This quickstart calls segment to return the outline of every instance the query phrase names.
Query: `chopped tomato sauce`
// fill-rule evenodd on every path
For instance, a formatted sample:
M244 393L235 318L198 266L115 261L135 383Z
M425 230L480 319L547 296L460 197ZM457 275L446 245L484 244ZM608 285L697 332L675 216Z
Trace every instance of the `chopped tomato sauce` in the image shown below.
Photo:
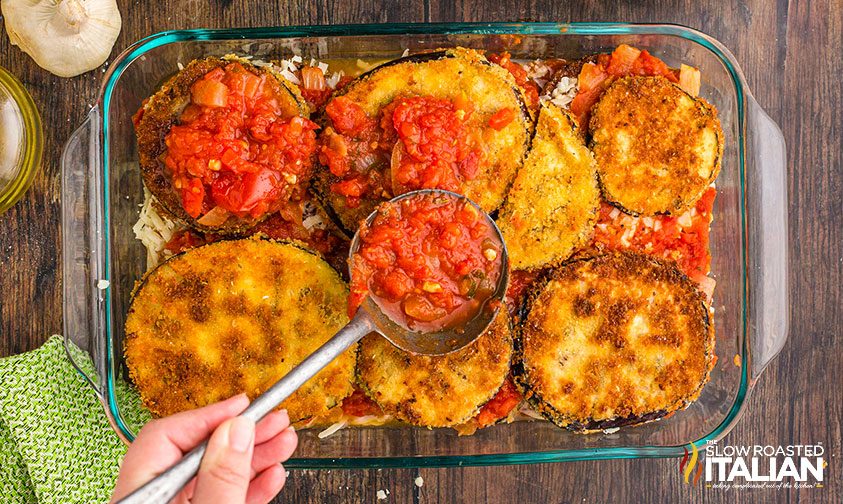
M328 102L325 112L331 123L320 136L319 159L340 180L331 186L331 191L346 198L346 205L353 208L359 205L361 197L367 194L389 194L389 182L383 174L390 161L391 151L395 138L387 139L379 121L369 117L361 107L346 97L340 96Z
M593 241L612 249L632 250L655 255L676 261L680 269L693 280L699 283L703 282L710 269L709 230L716 193L716 189L710 186L692 209L680 216L659 216L634 218L618 210L608 203L602 203Z
M351 396L344 399L341 406L343 411L346 415L357 417L372 416L382 416L384 413L380 406L369 398L364 392L359 389L355 388Z
M502 419L507 417L510 413L521 401L524 398L514 385L510 377L508 377L495 396L482 407L475 418L478 428L482 428L493 424Z
M499 65L508 71L514 78L518 86L522 89L525 94L528 107L532 110L537 110L539 103L539 87L528 76L526 71L523 66L511 60L511 54L507 52L497 54L489 54L488 60Z
M610 54L601 54L596 63L585 63L578 77L578 91L570 106L570 110L576 117L581 126L587 127L591 108L599 99L603 92L615 78L631 75L652 76L663 76L672 82L679 83L678 71L671 69L661 60L653 56L646 50L640 50L625 44L621 44Z
M349 315L354 313L367 295L371 295L384 312L395 322L410 330L432 331L459 326L474 317L494 293L500 273L502 248L495 231L471 203L443 193L424 193L381 205L374 220L360 230L360 249L351 260L351 292L349 300Z
M191 217L197 218L217 207L237 216L257 218L275 210L286 201L302 192L312 170L312 157L316 149L316 124L296 115L291 117L282 104L280 87L274 79L265 75L257 75L247 70L239 63L232 63L213 70L194 83L191 88L191 100L165 138L167 148L164 163L172 175L174 188L180 193L183 207Z
M459 191L463 183L476 177L484 157L480 139L481 131L471 131L467 123L473 114L473 106L465 99L443 99L426 96L399 97L383 108L379 117L369 117L361 106L343 95L331 100L324 109L331 122L320 137L319 159L339 180L331 184L331 191L345 197L347 206L353 208L359 205L361 198L372 195L378 198L386 198L413 190L425 188ZM515 117L504 109L494 116L494 127L503 128Z
M483 151L476 147L477 142L466 124L473 112L473 107L465 100L455 101L424 96L399 99L392 103L391 127L396 132L399 141L396 145L391 162L392 171L393 195L415 190L432 188L459 191L463 181L472 179L477 175ZM383 121L385 125L389 128L389 122Z

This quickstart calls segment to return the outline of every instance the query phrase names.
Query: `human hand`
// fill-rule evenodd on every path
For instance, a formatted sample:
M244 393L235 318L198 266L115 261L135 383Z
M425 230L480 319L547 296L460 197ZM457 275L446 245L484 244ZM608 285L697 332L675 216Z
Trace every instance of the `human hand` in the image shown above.
M208 447L196 477L171 502L200 504L221 502L257 504L267 503L282 489L287 475L281 464L291 456L296 447L298 439L285 411L273 411L255 425L251 420L236 416L249 405L248 397L242 394L222 402L149 422L140 432L123 459L111 502L117 502L170 467L210 435Z

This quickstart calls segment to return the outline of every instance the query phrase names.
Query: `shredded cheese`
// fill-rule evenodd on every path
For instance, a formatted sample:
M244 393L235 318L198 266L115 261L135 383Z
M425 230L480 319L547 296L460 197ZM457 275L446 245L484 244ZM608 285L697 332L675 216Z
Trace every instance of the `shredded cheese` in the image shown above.
M133 227L133 231L137 240L142 242L147 251L147 266L149 270L159 263L164 247L170 240L175 233L184 227L157 213L155 199L144 186L144 200L139 213L138 220Z
M335 423L330 426L321 432L317 435L319 439L323 439L335 433L343 428L347 425L347 420L342 420Z

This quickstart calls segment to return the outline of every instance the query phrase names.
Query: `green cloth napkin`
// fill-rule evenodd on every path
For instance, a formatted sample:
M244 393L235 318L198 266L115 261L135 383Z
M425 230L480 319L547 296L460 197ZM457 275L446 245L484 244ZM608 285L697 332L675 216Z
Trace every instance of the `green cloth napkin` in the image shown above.
M52 336L40 349L0 360L0 503L91 503L108 501L126 448L112 429L95 394L69 361L60 336ZM94 370L88 357L80 351L74 351L74 360L82 366ZM135 394L126 387L118 391L127 403L137 404ZM142 423L148 415L138 407L132 414L132 424Z

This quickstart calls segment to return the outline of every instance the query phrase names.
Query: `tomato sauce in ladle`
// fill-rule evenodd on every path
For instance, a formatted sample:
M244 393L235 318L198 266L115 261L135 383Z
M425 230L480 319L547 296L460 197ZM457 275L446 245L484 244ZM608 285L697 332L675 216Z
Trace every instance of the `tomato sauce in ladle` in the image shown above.
M351 294L348 302L351 316L368 295L389 320L406 331L421 333L442 331L463 332L467 324L484 310L494 310L498 306L493 299L501 277L501 267L505 260L503 243L492 220L471 201L454 193L438 190L423 190L401 196L381 205L362 225L352 244L349 261L351 272Z
M441 355L461 349L476 340L491 324L501 307L509 282L509 272L506 248L499 231L492 219L475 204L463 196L443 190L421 190L404 194L384 203L362 223L352 242L350 258L352 281L349 309L353 316L347 325L264 393L257 397L240 415L257 422L337 357L367 334L376 333L386 338L397 347L414 354ZM196 475L207 446L206 442L183 457L180 461L121 501L125 503L168 502Z

